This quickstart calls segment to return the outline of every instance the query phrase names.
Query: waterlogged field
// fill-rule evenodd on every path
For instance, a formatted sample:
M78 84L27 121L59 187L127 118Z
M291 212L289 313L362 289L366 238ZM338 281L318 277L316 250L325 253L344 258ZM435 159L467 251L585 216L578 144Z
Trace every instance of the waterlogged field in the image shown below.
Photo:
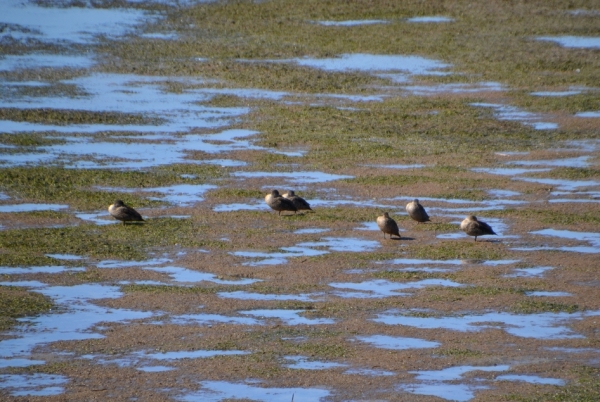
M0 400L328 401L389 400L408 401L596 401L600 399L600 304L598 262L600 239L600 7L596 1L445 1L136 1L4 0L0 6ZM274 189L296 192L310 203L312 211L276 213L267 206L264 197ZM106 211L117 198L140 211L146 222L123 225ZM468 214L488 223L497 235L472 238L458 228ZM384 237L375 220L386 211L398 223L400 238ZM409 217L404 206L418 197L432 221L418 224Z

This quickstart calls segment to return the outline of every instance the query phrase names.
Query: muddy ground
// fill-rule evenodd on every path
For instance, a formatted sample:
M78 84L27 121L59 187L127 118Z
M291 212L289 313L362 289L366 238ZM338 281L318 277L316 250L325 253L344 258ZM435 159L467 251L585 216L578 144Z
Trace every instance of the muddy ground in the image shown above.
M598 7L594 2L512 5L494 1L487 8L462 2L389 4L385 2L223 2L192 4L120 2L51 2L49 10L116 12L111 18L138 18L134 31L115 38L102 30L91 40L18 39L31 34L12 3L13 20L2 40L0 148L0 395L2 400L275 401L468 401L595 401L600 395L600 305L598 263L600 248L600 195L598 46L571 48L534 37L566 35L597 38ZM312 211L276 213L263 200L272 189L294 190L312 205ZM72 55L93 54L93 66L46 65L24 59L9 69L9 59L33 54ZM146 222L122 225L105 210L118 197L138 209ZM498 235L473 238L459 230L461 220L472 214L489 223ZM385 211L398 222L401 238L385 238L374 220ZM419 198L432 219L420 224L407 217L405 204ZM383 68L388 55L418 56L422 67ZM335 58L360 53L368 61L337 68ZM432 21L411 22L412 17L431 17ZM493 51L506 48L505 60ZM429 67L430 59L448 64Z

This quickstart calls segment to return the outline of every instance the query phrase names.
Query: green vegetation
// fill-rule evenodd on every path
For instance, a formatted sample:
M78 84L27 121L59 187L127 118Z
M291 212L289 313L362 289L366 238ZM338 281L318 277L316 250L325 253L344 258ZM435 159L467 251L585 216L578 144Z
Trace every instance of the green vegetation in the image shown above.
M525 396L513 394L507 397L507 400L523 402L571 402L575 401L580 402L594 402L600 400L600 369L594 367L582 366L574 370L577 376L577 380L563 387L557 387L555 391L551 392L539 392L535 395L531 396Z
M47 297L38 293L27 291L22 288L11 286L0 286L0 330L6 330L16 323L14 319L21 317L35 315L49 311L54 305L52 301Z
M457 241L447 241L429 245L411 244L407 249L408 254L413 258L441 260L458 259L471 260L469 259L480 260L498 260L506 257L506 253L503 248L499 248L499 246L494 244L485 244L488 242L478 241L480 242L469 241L470 237L465 239Z
M158 125L163 123L163 119L153 118L148 118L142 115L113 112L94 112L82 110L41 109L34 109L0 108L0 119L34 123L58 125L79 124L113 124L111 125L135 124Z
M526 300L524 301L520 301L514 304L511 308L512 311L516 313L527 314L531 314L543 312L551 312L555 313L562 312L574 313L575 312L580 311L580 307L576 304L568 304L549 302L530 300Z
M374 277L379 278L397 280L418 280L436 278L444 278L448 279L455 276L451 274L416 271L401 271L387 270L385 271L381 271L374 274Z
M0 190L4 190L8 194L16 198L41 202L55 202L69 205L80 210L105 209L116 199L121 198L129 205L135 207L158 206L161 202L149 200L139 195L124 192L120 193L117 188L143 188L182 183L192 183L197 184L198 180L221 176L225 174L218 168L207 166L196 166L184 169L178 165L168 167L162 167L152 171L94 170L67 169L58 167L17 167L0 169ZM200 177L192 179L181 178L182 171L192 172ZM110 189L103 191L102 187Z
M176 246L184 248L209 246L214 247L226 247L226 243L207 240L201 240L203 234L207 229L189 220L165 218L151 220L145 224L127 225L122 224L99 226L86 224L75 227L22 229L6 231L0 231L0 247L16 261L26 258L31 255L40 257L44 254L69 254L101 258L110 258L128 260L141 260L146 258L147 252L156 249Z

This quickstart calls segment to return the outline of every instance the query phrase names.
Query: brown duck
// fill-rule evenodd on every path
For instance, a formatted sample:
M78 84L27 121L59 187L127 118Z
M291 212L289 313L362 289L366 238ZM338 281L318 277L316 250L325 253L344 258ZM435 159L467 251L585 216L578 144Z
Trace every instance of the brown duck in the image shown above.
M296 207L298 211L303 210L312 210L309 204L306 200L299 196L297 196L293 190L291 190L284 194L283 193L283 197L292 201Z
M406 210L408 214L411 218L419 223L424 222L430 221L429 217L423 206L420 204L418 199L414 199L414 200L406 205Z
M485 222L478 220L476 216L470 215L463 220L460 225L460 229L464 231L468 236L474 236L476 242L477 236L488 235L497 235L491 227Z
M297 212L297 208L292 201L288 199L281 196L278 190L272 190L271 194L265 195L265 201L269 207L278 212L279 216L282 211L290 211Z
M134 209L124 204L122 200L116 200L113 204L108 207L109 214L118 220L123 222L124 225L127 222L144 221L141 215Z
M393 234L401 238L398 226L396 222L391 218L389 216L388 212L383 212L385 213L377 218L377 224L380 229L383 233L385 239L385 235L388 234L390 235L390 240Z

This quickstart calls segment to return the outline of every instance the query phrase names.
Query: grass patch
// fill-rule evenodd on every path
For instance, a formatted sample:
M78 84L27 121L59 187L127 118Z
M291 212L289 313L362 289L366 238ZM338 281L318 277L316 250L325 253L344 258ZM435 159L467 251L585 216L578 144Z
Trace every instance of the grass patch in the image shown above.
M531 314L545 312L551 312L555 313L562 312L573 313L581 310L578 304L568 304L540 301L526 300L515 303L511 308L512 312L523 314Z
M387 270L385 271L381 271L374 274L374 277L379 278L385 279L402 280L412 280L416 279L419 280L423 279L440 278L450 278L454 276L443 273L437 273L418 271L401 271Z
M527 402L571 402L575 401L580 402L594 402L600 400L600 369L594 367L584 366L580 366L574 370L578 377L576 381L570 383L563 387L556 387L556 390L551 392L538 392L537 395L525 396L514 394L508 396L505 398L512 401Z
M148 125L160 125L164 123L164 119L156 118L149 118L141 114L130 114L115 112L87 111L83 110L74 110L52 109L48 108L40 109L33 108L29 109L7 108L0 108L0 119L5 120L18 121L43 124L62 125L79 124L96 124L119 125L135 124Z
M40 134L34 133L6 134L0 134L0 143L20 147L35 147L53 145L57 144L61 144L65 142L63 139L53 138Z
M206 194L212 198L223 199L240 198L244 198L263 199L266 194L267 193L259 190L254 190L231 188L218 188L218 189L210 191Z
M447 199L461 199L475 201L482 201L488 199L487 192L481 189L462 189L464 190L459 190L446 193L441 193L433 195L434 198Z
M559 168L553 169L549 172L547 172L541 177L548 177L560 179L577 180L587 180L596 179L600 178L600 169L590 168L578 168L563 167Z
M160 285L138 284L129 284L121 286L121 290L124 292L139 292L157 294L162 294L166 293L171 294L213 294L222 291L229 291L233 289L230 287L223 287L215 286L205 287L193 286L189 287L185 286ZM236 287L235 290L239 290Z
M477 295L490 296L498 295L503 294L524 294L524 290L521 289L511 288L493 287L479 286L467 286L463 287L444 288L456 295L467 296ZM436 289L432 288L426 288L429 290L439 291L439 288Z
M492 216L506 216L529 219L545 224L554 225L572 225L585 224L600 225L600 215L594 211L575 213L566 212L554 209L536 209L532 208L522 209L509 209L504 210L486 211L486 214Z
M5 330L9 328L16 323L15 319L20 317L36 315L49 311L54 305L50 298L38 293L27 291L22 288L13 286L0 286L0 329Z
M57 167L17 167L0 169L0 188L15 198L45 202L67 203L72 207L82 210L104 209L116 199L120 198L135 207L154 206L162 203L128 193L121 193L117 190L111 191L94 190L94 187L105 187L144 188L162 186L181 183L192 183L197 184L198 178L190 179L182 178L180 173L183 169L178 165L171 167L165 167L148 172L138 171L92 170L68 169ZM192 172L196 172L203 178L217 175L217 169L196 167L186 170Z
M0 247L10 254L23 256L45 254L70 254L100 258L130 260L143 260L150 250L176 246L181 247L202 247L208 245L214 247L228 247L224 243L200 239L207 228L195 225L191 220L163 218L153 220L145 224L133 225L108 225L104 226L88 225L82 225L75 227L22 229L6 231L0 231Z
M475 357L479 357L484 356L482 352L469 349L451 348L443 349L436 351L436 354L444 356L459 357L466 358Z
M435 244L425 245L411 245L406 249L411 258L440 260L461 259L490 260L498 260L506 257L506 253L503 249L499 249L493 245L486 244L483 242L466 241L448 241Z

